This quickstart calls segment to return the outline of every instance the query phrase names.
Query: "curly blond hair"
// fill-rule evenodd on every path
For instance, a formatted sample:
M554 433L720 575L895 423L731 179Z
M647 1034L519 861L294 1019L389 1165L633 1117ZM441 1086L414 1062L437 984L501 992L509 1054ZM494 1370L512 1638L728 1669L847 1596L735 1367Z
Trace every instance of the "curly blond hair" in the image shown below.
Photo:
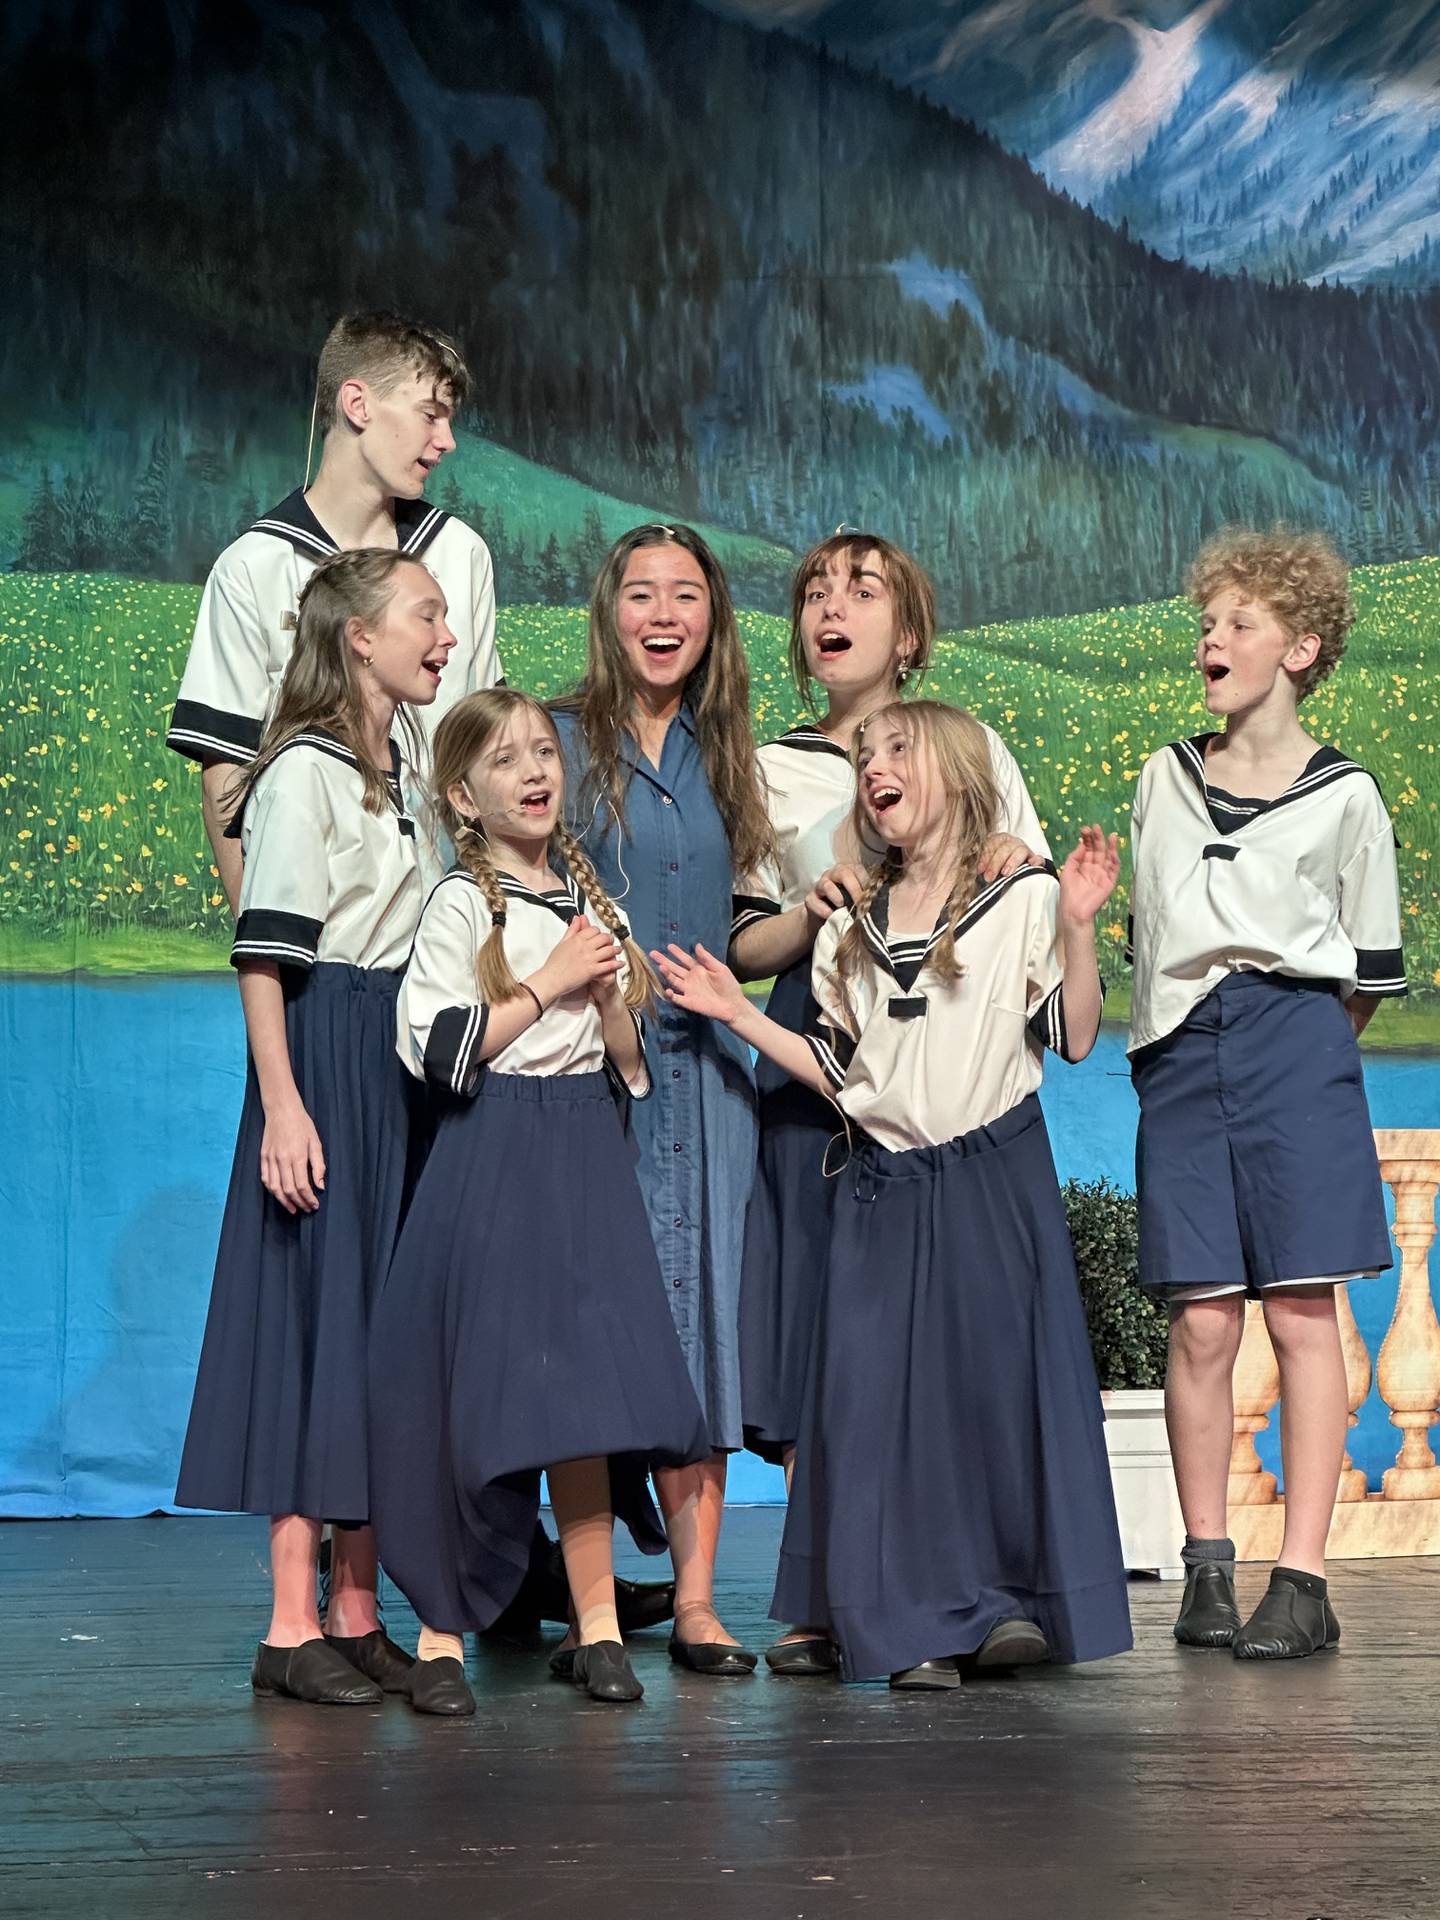
M1245 598L1263 604L1294 639L1314 633L1321 642L1315 660L1296 677L1298 698L1302 699L1337 667L1355 618L1347 562L1326 535L1277 525L1266 531L1235 527L1224 528L1204 544L1188 572L1185 592L1200 609L1225 588L1233 588Z

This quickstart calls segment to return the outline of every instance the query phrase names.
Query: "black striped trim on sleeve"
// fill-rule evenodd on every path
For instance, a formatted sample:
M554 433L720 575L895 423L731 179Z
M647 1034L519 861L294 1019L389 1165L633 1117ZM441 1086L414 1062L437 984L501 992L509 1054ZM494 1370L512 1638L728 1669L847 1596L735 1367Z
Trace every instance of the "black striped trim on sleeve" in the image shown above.
M730 936L732 942L741 931L768 918L780 914L782 909L779 903L766 897L732 894L732 917Z
M173 750L200 763L218 762L244 765L253 759L258 750L262 732L262 721L248 716L230 713L187 699L176 700L165 744Z
M457 1095L470 1096L477 1090L482 1064L479 1054L489 1018L489 1005L477 1004L469 1006L445 1008L438 1013L432 1023L423 1059L426 1077L434 1084Z
M1357 992L1374 997L1401 997L1409 991L1404 969L1402 948L1390 950L1356 950L1357 972Z
M837 1092L843 1089L848 1069L854 1055L856 1043L851 1036L832 1026L822 1018L819 1023L808 1028L802 1036L810 1047L826 1079Z
M242 959L270 960L278 964L308 968L315 963L324 922L306 916L273 909L249 909L240 915L231 951L232 966Z
M1133 913L1127 914L1126 934L1123 952L1123 956L1126 963L1133 966L1135 962L1135 922Z
M1063 982L1057 982L1027 1021L1027 1030L1038 1045L1049 1049L1068 1062L1073 1062L1064 1010L1063 995ZM1103 1001L1105 986L1102 978L1101 993Z

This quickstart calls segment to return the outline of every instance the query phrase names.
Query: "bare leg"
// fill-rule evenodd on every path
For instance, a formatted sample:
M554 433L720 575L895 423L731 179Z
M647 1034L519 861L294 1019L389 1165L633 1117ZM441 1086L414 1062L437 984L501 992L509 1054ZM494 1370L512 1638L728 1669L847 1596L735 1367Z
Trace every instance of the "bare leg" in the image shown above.
M1166 1420L1179 1499L1188 1535L1198 1539L1224 1539L1227 1534L1227 1487L1233 1435L1233 1371L1244 1329L1244 1297L1238 1294L1177 1305L1172 1312L1165 1394Z
M739 1645L719 1621L713 1602L714 1569L723 1511L727 1461L722 1452L687 1467L658 1470L654 1477L660 1505L665 1520L676 1577L675 1619L677 1639L692 1644Z
M828 1637L828 1628L813 1626L792 1626L784 1633L776 1644L781 1646L793 1643ZM796 1453L796 1449L793 1444L783 1450L782 1459L788 1500L792 1488Z
M1332 1286L1313 1289L1285 1289L1268 1294L1263 1301L1266 1321L1279 1366L1285 1523L1279 1563L1297 1571L1324 1576L1325 1548L1334 1506L1348 1423L1348 1396Z
M376 1595L378 1564L374 1532L369 1526L356 1529L334 1528L332 1536L331 1589L326 1631L340 1638L360 1638L376 1630L379 1625Z
M270 1522L270 1552L273 1593L272 1614L265 1638L266 1644L277 1647L294 1647L321 1636L316 1600L316 1580L321 1522L295 1514L273 1516Z
M546 1468L551 1498L572 1598L574 1644L587 1645L602 1641L621 1641L616 1609L613 1569L613 1519L608 1462L601 1457L567 1462Z

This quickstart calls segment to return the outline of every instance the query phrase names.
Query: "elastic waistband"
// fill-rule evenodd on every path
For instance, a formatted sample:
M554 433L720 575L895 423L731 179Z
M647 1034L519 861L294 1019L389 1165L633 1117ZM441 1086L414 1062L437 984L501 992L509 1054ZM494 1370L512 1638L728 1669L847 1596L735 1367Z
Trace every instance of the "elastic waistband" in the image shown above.
M282 981L291 994L315 994L366 993L392 998L397 996L403 976L403 969L364 968L340 962L318 962L303 972L293 968L282 968Z
M858 1145L849 1167L856 1198L873 1198L876 1187L890 1181L932 1177L950 1165L1000 1150L1037 1127L1044 1133L1044 1119L1038 1096L1032 1093L998 1118L946 1142L902 1150L888 1149L869 1139Z
M486 1071L480 1079L475 1098L516 1103L574 1105L613 1101L609 1081L604 1071L569 1074L527 1074Z
M1254 969L1241 969L1229 973L1212 989L1212 993L1229 995L1240 992L1273 991L1310 991L1340 995L1342 983L1332 978L1311 978Z

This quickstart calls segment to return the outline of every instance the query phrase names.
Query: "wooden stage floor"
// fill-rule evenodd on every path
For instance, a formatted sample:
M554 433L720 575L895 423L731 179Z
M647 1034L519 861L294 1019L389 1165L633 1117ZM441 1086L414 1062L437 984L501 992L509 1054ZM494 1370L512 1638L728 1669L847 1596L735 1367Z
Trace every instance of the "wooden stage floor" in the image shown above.
M1440 1920L1440 1561L1337 1565L1331 1582L1345 1637L1339 1653L1271 1667L1178 1650L1168 1635L1178 1587L1134 1582L1135 1653L1094 1667L1032 1672L937 1698L770 1677L710 1682L670 1668L662 1629L632 1643L648 1698L638 1710L596 1706L548 1679L542 1646L485 1645L470 1661L481 1707L474 1721L426 1721L395 1699L376 1709L325 1710L251 1699L247 1668L264 1614L263 1529L251 1520L161 1519L0 1525L0 1913L119 1920L219 1915L574 1920L818 1920L841 1915L1088 1920ZM744 1508L728 1515L721 1559L722 1610L733 1629L760 1645L780 1515ZM389 1625L403 1642L414 1632L408 1610L392 1595ZM1242 1602L1259 1596L1262 1571L1242 1568Z

